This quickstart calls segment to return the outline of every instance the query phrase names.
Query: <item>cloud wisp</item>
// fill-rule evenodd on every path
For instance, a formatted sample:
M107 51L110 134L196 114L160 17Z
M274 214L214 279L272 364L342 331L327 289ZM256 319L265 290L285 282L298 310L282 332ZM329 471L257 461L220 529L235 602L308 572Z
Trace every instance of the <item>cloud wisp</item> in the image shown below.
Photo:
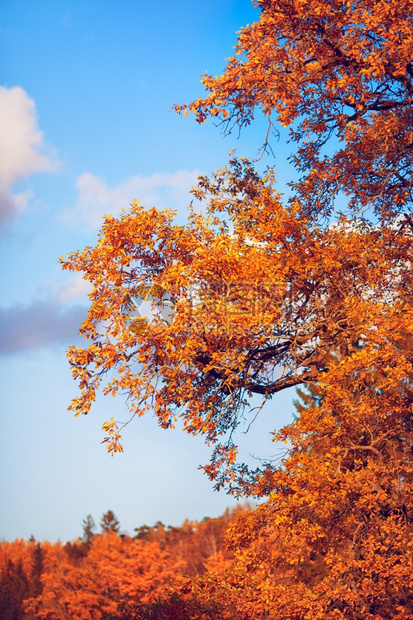
M16 305L9 308L0 308L0 355L6 355L39 348L56 344L74 344L78 337L78 331L82 322L86 317L87 310L83 305L68 306L56 300L50 301L35 301L27 306Z
M2 121L0 125L0 225L13 216L25 209L32 194L30 189L17 194L13 193L13 189L20 180L36 172L52 172L58 167L57 158L45 152L45 146L44 137L38 126L35 103L21 87L8 88L0 85L0 117Z
M103 214L119 215L122 208L127 208L135 198L147 207L156 206L160 208L165 207L185 211L191 199L189 191L196 183L201 172L197 170L181 170L174 173L157 173L146 176L137 175L110 188L104 178L90 173L85 173L78 177L77 182L78 195L74 207L66 212L64 219L65 223L75 226L85 226L90 229L98 229L102 223Z
M88 303L87 295L91 293L93 288L92 284L79 273L70 274L70 276L64 283L55 288L55 292L59 301L64 303L71 302L82 302Z

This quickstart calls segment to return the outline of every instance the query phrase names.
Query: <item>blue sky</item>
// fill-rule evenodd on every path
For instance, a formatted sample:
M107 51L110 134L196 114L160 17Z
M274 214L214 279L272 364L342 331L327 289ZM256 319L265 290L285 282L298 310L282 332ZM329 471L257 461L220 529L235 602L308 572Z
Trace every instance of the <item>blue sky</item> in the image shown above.
M196 468L207 461L209 452L200 441L179 431L160 430L152 416L136 421L125 431L125 453L110 459L103 444L102 423L113 415L119 419L128 417L124 401L100 398L89 416L76 419L65 409L78 390L71 377L64 350L76 340L77 329L87 310L87 291L82 280L60 270L57 257L94 243L104 213L117 214L136 197L146 206L177 208L182 219L190 200L188 191L200 173L209 173L226 163L230 149L235 148L240 155L255 156L266 130L259 122L240 136L223 137L212 122L199 126L192 117L181 118L170 110L173 104L192 101L203 92L199 77L203 72L220 73L236 42L236 31L259 15L249 0L205 0L201 3L133 0L2 0L0 7L0 237L2 252L0 316L0 359L2 383L2 444L0 468L0 538L11 540L19 537L66 541L81 535L81 520L91 513L96 521L110 508L131 535L135 527L160 521L178 526L184 520L218 515L236 502L223 493L215 493L209 480ZM269 431L291 419L291 392L276 399L242 441L244 455L272 455ZM282 165L289 150L277 144Z

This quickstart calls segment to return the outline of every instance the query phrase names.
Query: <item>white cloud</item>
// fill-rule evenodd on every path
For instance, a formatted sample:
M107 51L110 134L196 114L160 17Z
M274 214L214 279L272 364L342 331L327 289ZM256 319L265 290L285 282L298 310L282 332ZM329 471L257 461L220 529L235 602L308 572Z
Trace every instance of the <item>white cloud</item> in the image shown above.
M18 194L13 194L13 188L17 182L35 172L46 171L52 171L56 168L57 162L54 158L44 152L45 147L43 134L38 127L35 103L21 87L7 88L0 85L0 154L0 224L6 219L15 214L24 210L31 196L31 190Z
M105 213L117 216L121 211L122 207L127 208L135 198L147 207L155 206L159 208L166 207L185 211L191 200L189 191L196 183L201 172L197 170L190 171L182 170L174 173L158 173L148 176L137 175L110 188L104 178L90 173L85 173L78 177L77 182L78 196L74 207L65 213L64 219L66 223L73 225L85 225L90 228L99 228L102 223L102 217Z

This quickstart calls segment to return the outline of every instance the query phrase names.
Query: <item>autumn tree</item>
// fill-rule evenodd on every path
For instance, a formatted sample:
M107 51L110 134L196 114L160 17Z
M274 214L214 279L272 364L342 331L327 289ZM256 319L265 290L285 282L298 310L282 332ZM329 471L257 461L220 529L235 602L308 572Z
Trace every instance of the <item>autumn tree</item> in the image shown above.
M236 600L240 614L265 614L279 618L404 619L413 617L412 584L412 396L412 233L413 0L329 0L259 0L257 21L241 30L235 52L221 76L203 78L208 94L176 110L193 111L199 123L216 116L228 131L251 123L258 108L269 121L263 149L271 150L270 133L280 125L289 130L293 170L288 196L277 193L273 170L257 171L258 163L232 155L228 166L201 178L192 193L206 205L206 216L191 212L186 225L177 225L170 210L145 209L138 203L118 218L106 217L96 245L71 254L62 267L83 273L93 286L89 314L80 331L91 344L69 350L69 359L82 393L70 405L75 414L88 413L102 381L104 394L127 394L132 417L153 410L163 428L171 427L178 416L189 433L202 435L213 448L211 463L203 468L218 488L225 485L232 493L268 499L243 519L244 526L230 529L228 543L236 552L236 570L224 582L245 595ZM287 442L287 455L278 463L267 463L253 471L237 459L236 430L244 419L253 419L252 396L276 411L275 395L287 387L313 384L316 397L289 426L275 433L275 439ZM121 423L112 418L104 427L109 452L121 450ZM137 300L150 294L154 307L168 307L168 313L155 313L151 322L136 314Z
M135 206L118 220L109 217L104 225L97 246L72 255L66 267L84 271L95 287L89 317L80 330L93 341L87 348L72 348L69 353L74 375L80 382L82 395L71 404L75 413L88 412L103 377L109 375L105 394L129 393L131 413L140 415L153 407L161 425L169 428L179 414L188 432L204 434L207 441L216 445L213 460L206 472L220 484L234 483L236 463L234 432L248 409L251 394L260 395L265 402L282 389L310 381L322 381L326 386L336 363L326 355L332 347L347 343L349 364L353 354L367 368L382 363L383 353L387 364L397 369L398 382L410 374L410 363L396 343L411 330L410 273L408 257L411 250L410 228L403 223L378 226L364 222L355 227L343 219L333 227L312 226L297 206L283 206L268 178L261 180L248 162L233 161L231 169L218 172L207 185L215 220L209 227L203 217L193 215L186 227L173 224L171 214ZM166 322L158 316L150 323L133 315L136 300L149 286L159 305L167 294L174 302L174 319ZM104 425L109 450L119 450L119 425L114 419ZM196 194L202 195L207 182L204 178ZM229 224L222 223L222 213L227 213Z
M215 518L204 518L201 522L185 520L181 527L169 526L165 527L160 521L151 527L144 525L136 529L135 539L146 542L157 542L162 549L167 549L175 557L179 558L182 562L184 567L183 572L187 575L197 575L202 574L210 570L213 563L222 566L231 556L224 547L224 535L229 523L245 510L249 508L249 504L243 504L231 510L227 509L222 516Z
M29 596L29 586L27 577L23 569L21 560L15 563L9 558L0 572L0 609L1 617L5 620L22 620L24 616L23 600Z
M229 131L234 125L244 126L251 123L256 109L261 108L272 128L277 123L290 128L290 140L298 146L292 160L302 178L292 184L291 202L300 200L300 208L310 216L332 214L338 193L343 192L349 197L349 206L354 213L373 211L381 218L393 218L397 213L410 209L412 199L412 116L413 70L411 54L412 42L412 0L402 0L396 3L388 0L333 0L326 2L318 0L258 0L257 5L261 10L259 20L241 30L234 56L229 59L225 72L220 77L204 76L203 82L210 95L192 102L189 107L201 123L209 116L220 118ZM334 148L327 151L323 147L334 138Z
M31 558L31 568L29 577L30 589L30 596L37 596L41 594L43 588L41 579L44 569L44 559L45 553L42 544L31 538L27 546L28 551Z
M45 556L44 545L36 541L32 536L27 543L21 538L9 543L0 540L0 617L5 620L17 620L21 619L32 620L32 616L26 612L25 602L29 597L41 595L42 589L42 584L41 580L44 569L44 560Z

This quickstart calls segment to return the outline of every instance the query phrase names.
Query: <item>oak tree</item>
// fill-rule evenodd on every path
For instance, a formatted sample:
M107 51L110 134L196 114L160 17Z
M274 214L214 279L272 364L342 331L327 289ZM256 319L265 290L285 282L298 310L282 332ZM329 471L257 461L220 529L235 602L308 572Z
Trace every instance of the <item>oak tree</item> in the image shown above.
M251 123L258 108L267 116L269 135L280 124L289 131L293 170L288 196L277 193L273 169L258 173L258 163L232 155L228 166L201 178L192 193L206 205L206 216L191 212L186 225L176 225L172 211L144 208L137 202L117 219L107 215L95 246L76 252L63 261L63 268L81 272L92 285L90 313L80 329L90 345L69 349L69 359L81 393L70 405L75 414L88 413L102 381L104 394L127 394L131 417L154 411L161 426L171 428L178 417L189 434L201 434L213 448L212 461L204 469L219 489L268 499L228 532L228 540L236 552L235 570L218 579L220 584L245 594L236 598L239 614L265 614L279 618L413 618L412 583L412 375L412 234L413 0L260 0L258 21L241 30L235 52L222 75L202 78L208 94L177 110L194 112L199 123L216 116L228 130ZM254 397L273 410L276 427L276 394L287 387L313 384L317 398L301 409L296 421L275 433L275 439L287 443L287 455L278 463L266 463L253 471L237 460L236 431L243 419L256 416ZM121 451L121 424L113 418L104 425L109 452ZM142 318L135 309L142 298L152 299L153 319Z
M104 394L127 393L132 416L153 409L162 427L170 427L179 415L187 432L204 434L207 441L215 445L213 460L206 472L221 485L235 480L236 450L233 440L235 430L247 413L251 395L260 395L265 402L282 389L310 381L335 382L336 360L327 354L332 347L347 346L349 368L360 365L367 370L377 365L394 369L395 377L387 380L405 384L411 372L411 363L399 343L412 326L410 251L412 232L405 219L396 224L354 223L343 217L332 227L311 224L297 205L284 205L267 178L262 181L248 162L233 161L231 169L218 171L211 180L203 179L196 195L209 194L210 219L193 214L186 226L174 225L172 213L143 209L138 203L118 219L107 217L96 246L72 254L64 266L84 272L93 285L91 311L80 332L91 339L91 345L68 350L74 376L80 381L81 394L70 406L77 414L88 412L103 378L109 377ZM151 322L136 314L136 301L149 291L157 306L168 303L171 316L167 321L158 313ZM120 424L113 419L104 425L109 450L120 450Z
M252 122L255 110L259 107L267 118L270 129L278 123L290 129L290 139L298 146L292 161L303 178L292 184L292 202L298 198L308 215L320 214L331 215L337 195L343 191L349 198L349 206L355 213L367 208L384 218L393 218L395 213L411 208L413 179L412 172L413 143L412 124L413 68L411 52L413 41L412 24L413 0L402 0L396 3L390 0L258 0L256 4L261 10L259 20L241 30L234 56L230 58L223 76L204 75L203 82L210 94L193 102L189 107L202 123L207 116L217 117L230 129L235 125L243 126ZM330 141L334 142L334 149L327 152L324 147Z

